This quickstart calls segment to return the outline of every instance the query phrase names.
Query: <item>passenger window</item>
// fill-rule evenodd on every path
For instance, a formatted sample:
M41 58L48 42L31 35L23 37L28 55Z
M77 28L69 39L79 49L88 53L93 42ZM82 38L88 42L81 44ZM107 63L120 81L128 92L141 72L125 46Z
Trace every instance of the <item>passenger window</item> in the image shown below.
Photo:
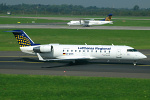
M77 50L74 51L77 52Z
M73 52L73 50L70 51Z
M66 51L69 52L69 50Z

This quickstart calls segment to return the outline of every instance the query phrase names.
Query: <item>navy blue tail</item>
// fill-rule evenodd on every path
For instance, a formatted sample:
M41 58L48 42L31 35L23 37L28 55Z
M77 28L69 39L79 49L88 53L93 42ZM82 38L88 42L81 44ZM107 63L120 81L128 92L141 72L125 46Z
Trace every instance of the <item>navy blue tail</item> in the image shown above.
M108 16L104 19L100 21L111 21L112 15L113 14L108 14Z
M41 45L39 44L35 44L25 32L21 30L15 30L11 31L5 31L8 32L12 32L14 35L20 46L21 47L32 46L37 45Z

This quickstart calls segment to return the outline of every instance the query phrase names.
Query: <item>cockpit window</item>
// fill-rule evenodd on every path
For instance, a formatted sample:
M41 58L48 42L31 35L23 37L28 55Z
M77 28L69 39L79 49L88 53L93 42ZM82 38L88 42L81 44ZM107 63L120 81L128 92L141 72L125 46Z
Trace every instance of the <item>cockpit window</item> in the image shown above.
M135 49L127 49L127 52L137 52L137 50Z

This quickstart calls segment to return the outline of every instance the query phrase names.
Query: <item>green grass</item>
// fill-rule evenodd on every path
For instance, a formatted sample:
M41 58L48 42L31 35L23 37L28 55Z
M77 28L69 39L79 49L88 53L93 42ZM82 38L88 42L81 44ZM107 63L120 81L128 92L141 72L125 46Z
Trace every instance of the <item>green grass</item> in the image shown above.
M75 18L102 18L107 16L108 15L103 16L99 16L91 15L92 16L88 15L49 15L51 14L47 15L43 15L41 14L35 15L37 14L31 15L10 15L0 14L0 16L6 16L11 17L11 16L16 17L20 16L18 17L62 17ZM143 18L145 18L144 16Z
M102 26L143 26L150 27L150 26L149 22L150 24L150 20L135 20L121 19L115 19L111 21L114 21L113 24L106 24Z
M103 16L95 15L56 15L46 14L48 15L42 14L37 14L39 15L33 14L23 14L25 15L21 14L20 15L12 14L13 15L0 14L0 16L6 16L11 17L9 16L19 17L17 16L22 17L67 17L71 18L69 17L74 18L102 18L107 16L107 14ZM113 18L121 18L134 19L149 19L149 16L119 16L113 15Z
M68 21L60 20L52 20L44 19L40 19L26 18L6 18L0 17L0 24L17 24L19 22L22 24L32 23L33 20L35 23L53 23L62 22L66 22Z
M2 75L1 73L0 77L1 81L0 82L0 99L3 100L149 100L150 96L150 86L149 88L150 80L148 79L138 79L118 78L111 78L91 77L80 77L60 76L46 76L26 75Z
M46 44L52 43L69 44L74 44L83 45L86 43L89 45L112 45L110 44L119 45L127 45L133 47L137 49L150 49L150 40L149 42L150 36L150 31L144 30L138 31L140 30L91 30L83 29L79 30L73 29L23 29L30 37L35 43ZM0 43L0 51L19 51L19 46L17 42L12 33L7 33L2 31L8 31L11 29L1 29L0 32L0 38L1 36Z
M112 19L113 22L114 20L114 24L108 24L102 26L150 26L150 20L131 20L134 19L145 19L148 17L114 17L117 18L126 18L124 19ZM69 19L68 21L66 20L56 20L40 19L25 18L9 18L12 16L10 16L3 18L4 17L0 17L0 24L16 24L17 22L26 23L32 23L32 21L35 21L35 23L49 23L64 22L69 22ZM98 16L100 17L96 16L66 16L67 17L69 18L71 17L72 19L77 18L77 19L80 18L104 18L107 16ZM52 15L46 15L44 16L43 14L43 17L59 17L61 16ZM36 17L38 16L26 15L18 15L22 17L26 17L33 16L31 17ZM13 17L17 16L15 17L17 17L19 16L13 15ZM64 17L65 17L65 16L62 16L61 17ZM41 14L40 18L42 16Z
M104 16L91 16L93 15L89 16L85 15L86 16L82 15L53 15L49 14L49 15L40 14L36 15L37 14L29 15L23 15L19 14L21 15L17 15L11 14L13 15L0 14L0 16L6 16L11 17L11 16L16 17L20 16L18 17L67 17L71 18L69 17L74 18L86 18L93 17L91 18L98 17L106 17L108 15Z

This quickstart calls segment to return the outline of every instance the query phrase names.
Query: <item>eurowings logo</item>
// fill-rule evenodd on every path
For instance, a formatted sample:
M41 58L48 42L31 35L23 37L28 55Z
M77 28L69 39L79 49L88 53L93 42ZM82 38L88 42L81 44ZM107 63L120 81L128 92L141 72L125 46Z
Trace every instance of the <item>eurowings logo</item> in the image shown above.
M15 35L15 37L17 40L21 48L22 47L31 46L30 40L27 38L21 35Z

